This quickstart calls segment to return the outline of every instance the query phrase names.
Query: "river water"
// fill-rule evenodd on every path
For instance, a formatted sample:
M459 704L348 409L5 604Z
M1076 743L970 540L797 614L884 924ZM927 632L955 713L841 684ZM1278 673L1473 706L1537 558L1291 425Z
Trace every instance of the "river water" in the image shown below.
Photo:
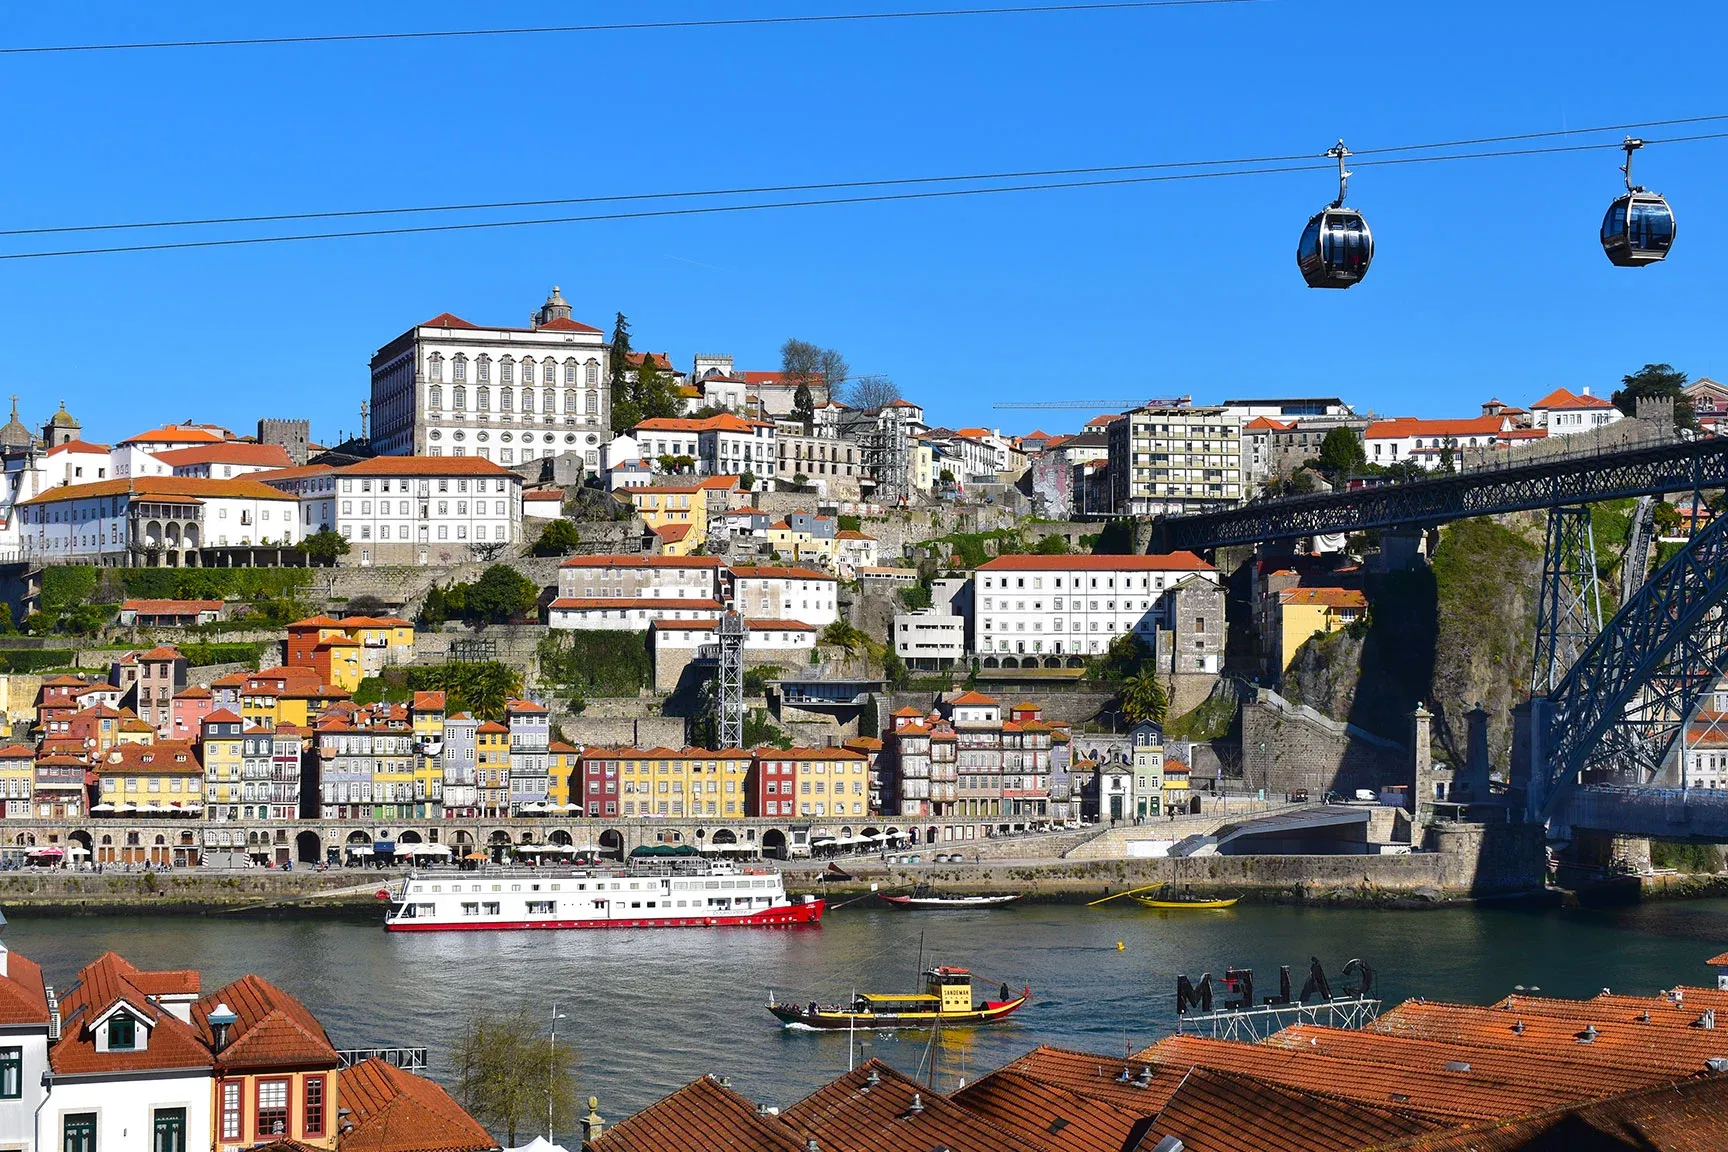
M1728 947L1728 899L1585 911L1380 911L1251 906L1226 911L1159 913L1121 907L1027 906L997 911L915 913L847 908L813 929L396 934L356 923L153 917L15 919L5 930L5 944L42 963L51 982L64 987L80 965L111 948L141 967L198 967L208 989L253 970L304 999L340 1047L427 1045L435 1078L450 1083L450 1049L466 1013L477 1006L526 1004L549 1015L554 998L565 1015L558 1041L578 1048L581 1095L598 1094L605 1116L619 1119L705 1072L721 1074L750 1097L786 1106L847 1067L847 1036L786 1031L764 1009L770 988L788 998L840 1000L855 990L912 991L921 943L925 961L969 966L996 984L1031 985L1036 999L1011 1022L988 1029L944 1033L937 1054L937 1086L950 1089L1044 1042L1116 1055L1173 1030L1174 976L1251 966L1262 991L1275 991L1280 963L1300 982L1313 955L1335 976L1353 956L1374 966L1387 1002L1413 996L1486 1003L1524 984L1561 996L1589 996L1604 987L1646 994L1679 983L1712 983L1703 961ZM860 1050L914 1073L927 1054L927 1035L861 1037Z

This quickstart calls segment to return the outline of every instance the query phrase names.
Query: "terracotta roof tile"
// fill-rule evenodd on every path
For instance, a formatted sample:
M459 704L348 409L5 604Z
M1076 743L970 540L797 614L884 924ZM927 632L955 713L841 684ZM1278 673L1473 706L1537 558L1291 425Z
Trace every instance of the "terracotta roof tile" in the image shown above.
M971 1152L1049 1152L1068 1147L1054 1137L1039 1140L1002 1128L945 1096L910 1079L879 1060L871 1059L781 1112L780 1121L804 1138L814 1138L822 1149L868 1149L872 1152L930 1152L938 1146Z
M687 609L698 610L710 613L718 613L725 608L719 600L686 598L657 599L647 598L561 598L551 601L550 608L575 611L580 610L611 609L634 610Z
M274 469L291 467L293 462L283 446L240 441L227 441L156 453L156 459L174 468L205 464L233 464Z
M1108 1102L1122 1109L1144 1115L1156 1115L1175 1091L1184 1071L1162 1066L1152 1066L1153 1077L1143 1083L1136 1078L1143 1064L1129 1068L1122 1058L1043 1045L1004 1066L1003 1071L1011 1071L1040 1082L1056 1085L1083 1096ZM1126 1068L1127 1078L1121 1076Z
M680 569L699 568L718 569L721 565L719 558L712 556L671 557L617 554L573 557L560 563L560 568L661 568Z
M1364 1152L1570 1152L1717 1152L1728 1147L1728 1078L1716 1077L1648 1088L1589 1103L1565 1106L1505 1121L1471 1126L1376 1146Z
M1157 1137L1177 1136L1189 1152L1349 1152L1369 1144L1408 1137L1433 1130L1438 1124L1386 1108L1371 1107L1322 1093L1294 1091L1260 1079L1197 1067L1191 1070L1157 1118L1152 1130Z
M239 1017L229 1030L227 1046L217 1054L218 1065L228 1068L282 1066L336 1066L338 1057L323 1028L299 1000L257 975L247 975L201 998L193 1005L192 1018L202 1041L214 1050L215 1033L207 1018L217 1005L224 1004Z
M1012 1071L998 1069L954 1094L952 1100L1005 1130L1033 1142L1046 1141L1067 1152L1117 1152L1136 1145L1131 1138L1149 1128L1150 1117L1137 1110L1128 1110L1105 1100L1084 1096L1061 1086L1036 1080Z
M373 1058L340 1072L339 1099L343 1107L350 1110L349 1125L339 1136L341 1152L478 1152L497 1148L499 1144L436 1083Z
M110 951L80 971L77 984L60 998L63 1020L62 1038L51 1047L50 1062L56 1074L65 1075L211 1067L215 1061L192 1027L150 1001L152 996L197 994L198 973L185 971L143 972ZM133 1051L97 1052L92 1024L106 1012L123 1001L150 1029L147 1047Z
M20 503L28 505L131 494L135 499L162 502L198 503L205 499L228 498L280 501L294 501L294 497L259 482L250 476L231 479L161 476L101 480L87 484L55 487Z
M516 474L485 458L476 456L447 456L431 457L409 456L378 456L337 468L337 472L344 476L466 476L508 477Z
M805 1144L778 1120L758 1113L753 1103L706 1075L604 1132L588 1146L591 1152L805 1152Z
M980 571L1216 571L1215 567L1191 552L1176 552L1167 554L1139 555L1069 555L1057 556L1018 554L996 557L979 566Z
M790 579L819 580L832 582L838 580L834 575L806 568L771 566L736 566L731 569L734 579Z
M9 951L6 959L7 973L0 980L0 1026L46 1024L50 1019L43 976L39 965L15 951Z

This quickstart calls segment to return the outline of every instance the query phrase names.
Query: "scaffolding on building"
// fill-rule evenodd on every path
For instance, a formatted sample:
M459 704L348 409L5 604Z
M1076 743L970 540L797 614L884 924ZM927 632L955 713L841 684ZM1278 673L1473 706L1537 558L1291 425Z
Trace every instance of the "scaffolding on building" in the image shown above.
M876 483L872 498L880 504L900 504L910 499L911 487L908 473L910 454L910 433L907 410L895 405L871 411L848 411L841 417L839 428L841 437L858 444L863 472Z

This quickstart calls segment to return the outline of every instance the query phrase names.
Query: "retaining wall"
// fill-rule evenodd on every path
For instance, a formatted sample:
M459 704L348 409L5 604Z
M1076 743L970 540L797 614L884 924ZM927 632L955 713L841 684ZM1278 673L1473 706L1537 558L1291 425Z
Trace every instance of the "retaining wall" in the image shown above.
M1259 689L1241 707L1243 785L1250 790L1264 789L1268 796L1306 789L1316 800L1329 789L1348 796L1361 787L1377 790L1389 784L1410 784L1414 770L1406 748L1352 725L1327 718L1310 707L1293 705L1271 690Z

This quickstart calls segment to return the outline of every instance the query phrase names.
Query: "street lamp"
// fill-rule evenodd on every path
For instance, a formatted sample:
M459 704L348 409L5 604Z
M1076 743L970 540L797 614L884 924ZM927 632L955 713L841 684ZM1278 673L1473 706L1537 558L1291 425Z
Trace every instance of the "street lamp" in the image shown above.
M556 1030L557 1022L568 1017L558 1011L557 1003L554 999L552 1005L548 1070L548 1118L547 1139L549 1143L555 1143L553 1134L555 1097L554 1088L554 1080L556 1069Z

